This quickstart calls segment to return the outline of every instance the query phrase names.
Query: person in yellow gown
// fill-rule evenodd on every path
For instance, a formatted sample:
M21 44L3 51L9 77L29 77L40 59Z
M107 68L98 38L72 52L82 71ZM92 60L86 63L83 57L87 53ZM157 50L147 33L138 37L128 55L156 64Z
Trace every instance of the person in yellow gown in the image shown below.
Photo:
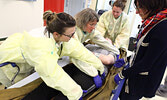
M127 0L117 0L113 3L114 4L110 6L112 6L112 10L107 11L102 14L99 19L99 20L98 24L97 22L96 33L100 33L103 36L111 43L118 48L120 48L121 47L126 49L127 51L128 49L130 33L130 27L128 15L124 12L123 11L125 7L126 1Z
M73 40L73 36L75 32L75 21L73 17L66 13L53 13L50 11L46 11L43 16L46 21L47 25L48 26L44 27L42 31L38 31L34 33L29 32L31 33L26 32L22 33L16 33L7 38L0 46L0 63L9 62L14 62L17 64L25 64L28 66L19 66L20 68L20 73L18 74L29 73L33 68L38 73L46 85L56 90L60 91L70 100L77 100L82 97L83 91L79 84L78 84L59 66L57 62L60 57L65 56L69 56L84 62L87 63L87 66L79 65L77 67L87 72L88 70L92 72L88 74L94 77L95 85L97 82L97 85L101 85L101 79L98 74L98 70L101 74L105 71L103 65L99 59L91 52L84 47L81 43L74 39ZM10 79L15 72L15 70L9 68L11 67L6 67L1 68L4 72ZM42 98L46 100L51 99L49 98ZM40 99L35 99L38 100Z
M76 33L74 38L78 40L82 43L89 41L90 41L94 44L96 45L94 46L95 45L90 45L96 47L98 48L94 48L97 49L99 48L101 51L106 50L107 50L106 53L98 52L94 52L95 55L101 60L103 64L107 65L111 65L111 64L115 63L116 57L116 55L119 55L119 50L109 42L100 34L95 33L95 27L97 23L99 20L98 16L96 12L90 8L87 8L83 10L78 13L77 13L75 17L77 26L76 27ZM77 63L76 60L75 63ZM90 50L89 47L88 49ZM93 52L92 49L91 51ZM73 61L74 63L74 60Z

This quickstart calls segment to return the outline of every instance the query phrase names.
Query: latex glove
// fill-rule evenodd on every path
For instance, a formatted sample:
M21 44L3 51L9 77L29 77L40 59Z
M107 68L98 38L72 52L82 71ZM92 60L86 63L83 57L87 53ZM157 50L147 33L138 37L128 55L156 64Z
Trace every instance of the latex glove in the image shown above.
M115 67L118 68L122 67L125 63L124 59L123 58L121 59L116 60L116 62L114 64Z
M125 77L122 76L121 78L121 75L119 73L117 74L116 75L114 78L115 83L118 85L120 81Z
M83 90L83 93L87 93L88 91L87 90ZM82 97L81 96L79 100L82 100L84 98Z
M119 55L116 55L116 62L119 58Z
M96 86L96 88L100 88L102 85L102 80L100 76L98 75L94 77L93 78L94 82Z
M78 100L82 100L83 98L82 97Z
M104 80L105 80L105 72L103 72L102 76L101 74L101 79Z

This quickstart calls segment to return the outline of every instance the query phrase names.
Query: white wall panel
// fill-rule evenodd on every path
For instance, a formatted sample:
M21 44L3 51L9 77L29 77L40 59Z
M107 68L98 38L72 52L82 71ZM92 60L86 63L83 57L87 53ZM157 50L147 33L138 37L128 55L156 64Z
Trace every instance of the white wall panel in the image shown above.
M7 37L12 34L18 32L28 31L34 28L39 27L43 25L42 14L43 16L43 0L30 1L18 0L0 0L0 33L0 38L5 37Z
M85 8L85 6L86 0L65 0L64 8L64 12L68 13L73 16L74 16L79 12Z

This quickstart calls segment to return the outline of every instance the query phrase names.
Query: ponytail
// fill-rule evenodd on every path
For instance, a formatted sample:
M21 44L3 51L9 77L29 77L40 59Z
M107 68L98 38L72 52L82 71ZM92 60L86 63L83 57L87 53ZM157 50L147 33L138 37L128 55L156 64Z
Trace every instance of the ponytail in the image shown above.
M45 11L43 15L43 20L46 21L47 26L48 25L55 19L57 18L55 17L57 17L55 13L50 10L46 11Z
M65 32L65 28L70 27L74 27L76 24L75 19L70 15L64 12L60 13L55 13L49 10L47 12L46 10L43 14L43 20L46 21L46 32L47 30L49 34L52 33L56 32L60 34L64 33Z

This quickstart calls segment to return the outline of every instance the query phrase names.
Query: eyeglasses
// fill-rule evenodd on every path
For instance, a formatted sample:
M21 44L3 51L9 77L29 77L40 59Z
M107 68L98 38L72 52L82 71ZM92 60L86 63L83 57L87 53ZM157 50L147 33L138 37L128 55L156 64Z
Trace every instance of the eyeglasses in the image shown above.
M61 34L70 38L72 38L75 33L75 32L70 35L67 35L63 33Z

